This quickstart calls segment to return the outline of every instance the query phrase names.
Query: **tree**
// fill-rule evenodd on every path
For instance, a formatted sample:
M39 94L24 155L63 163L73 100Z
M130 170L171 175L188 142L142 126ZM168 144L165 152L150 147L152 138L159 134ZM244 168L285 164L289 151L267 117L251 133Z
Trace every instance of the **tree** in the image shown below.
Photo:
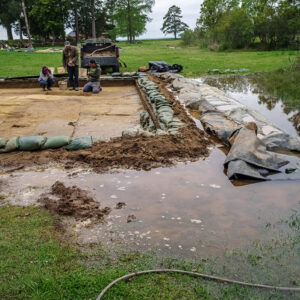
M96 39L96 28L95 13L95 0L91 0L91 11L92 27L92 38L95 39Z
M0 3L0 24L4 26L5 27L7 32L8 40L13 40L12 27L15 22L20 18L21 10L21 5L20 1L14 0L1 0Z
M146 23L150 21L148 14L152 12L152 8L156 0L117 0L115 7L114 17L116 21L115 24L115 34L121 36L126 37L130 43L134 42L136 37L146 32Z
M26 9L25 5L24 0L22 0L22 5L23 13L25 20L26 27L27 31L27 33L29 44L29 48L33 48L31 38L30 26L28 21Z
M168 13L164 16L163 20L164 19L163 25L161 29L164 34L170 33L174 34L174 38L176 39L178 34L182 32L183 32L189 28L187 24L181 21L182 17L181 12L182 14L182 12L180 7L174 5L169 8Z
M54 42L57 37L64 38L65 36L65 26L69 14L68 13L70 6L70 2L67 0L60 0L59 2L56 0L34 0L30 7L29 12L29 16L31 20L30 24L35 26L32 26L32 32L34 35L42 37L46 39L52 38Z
M71 9L69 12L69 17L67 21L67 26L73 28L74 28L75 33L78 29L78 34L84 35L86 39L90 37L96 37L100 35L106 31L111 29L111 27L108 23L108 19L105 7L102 0L91 0L87 1L83 0L72 0L71 5ZM78 26L75 25L78 23Z

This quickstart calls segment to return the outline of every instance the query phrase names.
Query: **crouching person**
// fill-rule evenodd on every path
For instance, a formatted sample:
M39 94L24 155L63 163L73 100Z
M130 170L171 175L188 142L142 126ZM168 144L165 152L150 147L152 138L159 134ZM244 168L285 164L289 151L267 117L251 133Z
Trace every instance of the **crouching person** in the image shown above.
M83 92L91 92L91 91L96 94L100 92L98 91L102 91L102 89L100 85L100 80L101 70L100 66L96 64L96 61L92 59L91 61L90 59L90 69L88 73L89 82L86 84L85 85L83 89Z
M42 69L41 73L40 71L40 76L38 80L40 85L43 89L45 91L47 86L48 91L49 90L51 90L51 87L54 83L55 82L54 77L51 71L45 65Z

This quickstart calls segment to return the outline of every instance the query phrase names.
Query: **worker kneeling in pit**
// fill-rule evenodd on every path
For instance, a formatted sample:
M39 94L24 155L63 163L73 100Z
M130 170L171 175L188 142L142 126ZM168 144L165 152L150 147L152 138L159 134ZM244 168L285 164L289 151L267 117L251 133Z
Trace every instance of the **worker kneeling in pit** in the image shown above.
M100 80L101 70L100 66L96 64L96 61L92 59L89 64L90 64L90 68L88 72L89 83L88 81L87 85L86 83L83 89L83 92L91 92L91 91L96 94L100 92L98 91L102 91L102 89L100 85Z
M51 86L53 85L55 81L54 82L54 77L51 71L45 65L42 69L41 73L40 71L40 76L38 80L40 85L43 89L45 91L47 86L48 91L49 90L51 90Z

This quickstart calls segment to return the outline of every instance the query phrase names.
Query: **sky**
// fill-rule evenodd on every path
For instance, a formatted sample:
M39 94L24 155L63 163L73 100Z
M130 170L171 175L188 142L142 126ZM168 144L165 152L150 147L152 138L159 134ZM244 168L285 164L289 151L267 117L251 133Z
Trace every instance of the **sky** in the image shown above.
M177 5L182 9L183 21L189 25L189 27L193 29L195 27L196 21L199 16L200 12L200 6L203 0L156 0L155 6L153 7L153 11L150 16L153 21L147 24L147 32L143 35L138 38L142 39L153 38L162 38L166 36L159 30L162 26L164 16L167 12L169 7L173 5ZM0 39L7 39L6 30L0 26ZM165 37L172 37L170 35ZM17 38L19 37L13 35ZM67 29L67 33L69 32Z

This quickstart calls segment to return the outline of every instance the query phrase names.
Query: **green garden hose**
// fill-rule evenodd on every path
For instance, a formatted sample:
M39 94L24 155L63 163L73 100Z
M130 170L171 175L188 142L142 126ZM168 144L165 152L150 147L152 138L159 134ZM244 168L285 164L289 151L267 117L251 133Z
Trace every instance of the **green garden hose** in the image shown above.
M293 288L289 287L280 287L268 285L256 284L244 282L240 281L232 280L225 278L200 273L173 269L159 269L155 270L149 270L141 271L125 275L117 279L112 282L106 287L105 287L99 295L96 300L101 300L105 293L113 286L120 281L127 279L134 278L132 277L153 273L177 273L199 277L210 280L212 280L224 283L236 284L249 287L269 289L280 291L289 292L300 292L300 288L298 287Z

